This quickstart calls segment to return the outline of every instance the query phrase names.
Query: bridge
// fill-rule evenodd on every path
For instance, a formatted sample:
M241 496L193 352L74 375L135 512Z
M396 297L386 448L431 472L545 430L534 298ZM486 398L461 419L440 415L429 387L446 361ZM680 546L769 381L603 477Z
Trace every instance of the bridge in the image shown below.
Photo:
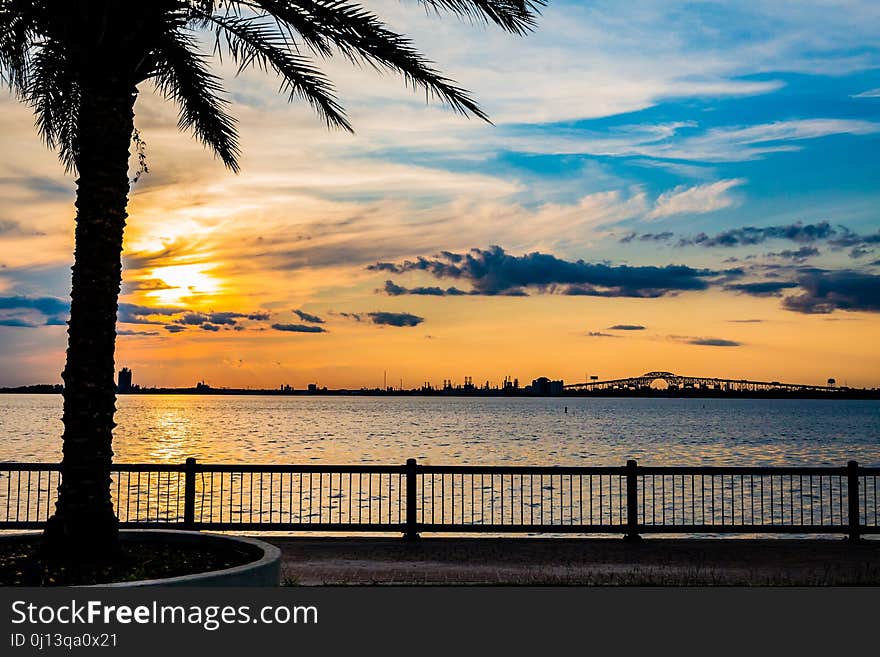
M832 392L849 390L845 387L822 386L786 383L775 381L770 382L702 377L683 376L668 372L657 371L646 373L640 376L602 381L592 381L566 385L565 389L573 391L595 392L600 391L629 391L650 390L656 381L664 381L669 390L699 390L725 392Z

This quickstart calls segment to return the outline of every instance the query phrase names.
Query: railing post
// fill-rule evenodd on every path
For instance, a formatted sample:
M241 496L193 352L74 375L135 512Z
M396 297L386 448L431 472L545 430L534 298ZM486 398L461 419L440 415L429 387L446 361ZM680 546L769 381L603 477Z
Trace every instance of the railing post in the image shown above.
M641 540L641 538L638 532L638 494L637 471L637 462L634 460L628 460L626 466L626 488L627 518L625 539L631 541Z
M196 487L195 471L196 459L192 457L186 458L185 467L184 508L184 525L186 529L194 529L195 523L195 509Z
M416 484L417 470L417 464L416 459L411 458L406 461L405 469L406 491L406 518L404 540L411 541L420 539L417 529L417 488Z
M848 501L848 540L856 542L860 540L859 501L858 463L855 461L849 461L847 465Z

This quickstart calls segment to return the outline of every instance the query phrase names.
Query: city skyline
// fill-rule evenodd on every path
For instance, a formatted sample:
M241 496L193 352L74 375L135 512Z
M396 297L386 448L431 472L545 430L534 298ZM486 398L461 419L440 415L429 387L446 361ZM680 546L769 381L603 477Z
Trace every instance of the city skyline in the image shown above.
M829 376L856 388L880 386L880 250L880 163L880 48L874 3L854 1L842 13L817 0L746 8L720 1L697 13L684 11L684 4L641 0L623 12L612 3L553 2L544 12L539 30L526 41L448 20L437 22L396 3L378 2L394 25L414 37L450 76L474 91L496 125L470 121L397 87L398 81L328 63L358 134L327 132L304 106L276 96L275 82L247 72L229 82L245 150L240 176L229 174L200 147L178 136L176 111L145 88L138 102L138 122L150 170L131 188L116 363L133 369L142 385L185 386L202 379L231 387L303 386L314 380L333 388L374 387L385 369L391 381L440 381L461 372L481 381L519 375L521 382L549 374L573 382L590 373L613 379L656 369L698 375L822 384ZM17 157L0 165L0 359L0 386L57 382L63 365L72 245L74 184L34 132L32 113L5 94L0 99L0 146ZM462 30L476 35L466 53L457 48Z

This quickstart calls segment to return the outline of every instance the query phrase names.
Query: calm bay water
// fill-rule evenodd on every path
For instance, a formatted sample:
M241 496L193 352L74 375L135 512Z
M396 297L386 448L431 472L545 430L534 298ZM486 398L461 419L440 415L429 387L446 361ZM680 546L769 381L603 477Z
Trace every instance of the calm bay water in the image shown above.
M645 465L840 465L852 458L867 466L880 466L880 402L873 400L635 399L324 397L142 395L119 397L114 447L117 462L179 462L190 456L212 463L401 463L410 456L425 464L472 465L621 465L629 457ZM56 461L60 459L61 397L53 395L0 395L0 461Z

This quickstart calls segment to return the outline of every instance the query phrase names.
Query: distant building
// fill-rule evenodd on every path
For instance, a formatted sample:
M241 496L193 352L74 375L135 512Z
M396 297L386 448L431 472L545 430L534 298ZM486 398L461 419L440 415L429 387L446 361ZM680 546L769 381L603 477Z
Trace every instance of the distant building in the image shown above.
M564 385L563 379L554 381L546 377L540 377L540 378L533 380L529 390L531 394L547 396L550 395L560 395L563 393Z
M132 390L132 371L128 368L122 368L118 374L118 378L117 391L120 393L130 393Z
M311 393L315 393L318 391L317 384L311 383L309 384L308 385L308 392Z
M195 388L197 392L206 392L210 390L211 390L211 386L206 383L207 382L201 381L196 384L196 388Z

